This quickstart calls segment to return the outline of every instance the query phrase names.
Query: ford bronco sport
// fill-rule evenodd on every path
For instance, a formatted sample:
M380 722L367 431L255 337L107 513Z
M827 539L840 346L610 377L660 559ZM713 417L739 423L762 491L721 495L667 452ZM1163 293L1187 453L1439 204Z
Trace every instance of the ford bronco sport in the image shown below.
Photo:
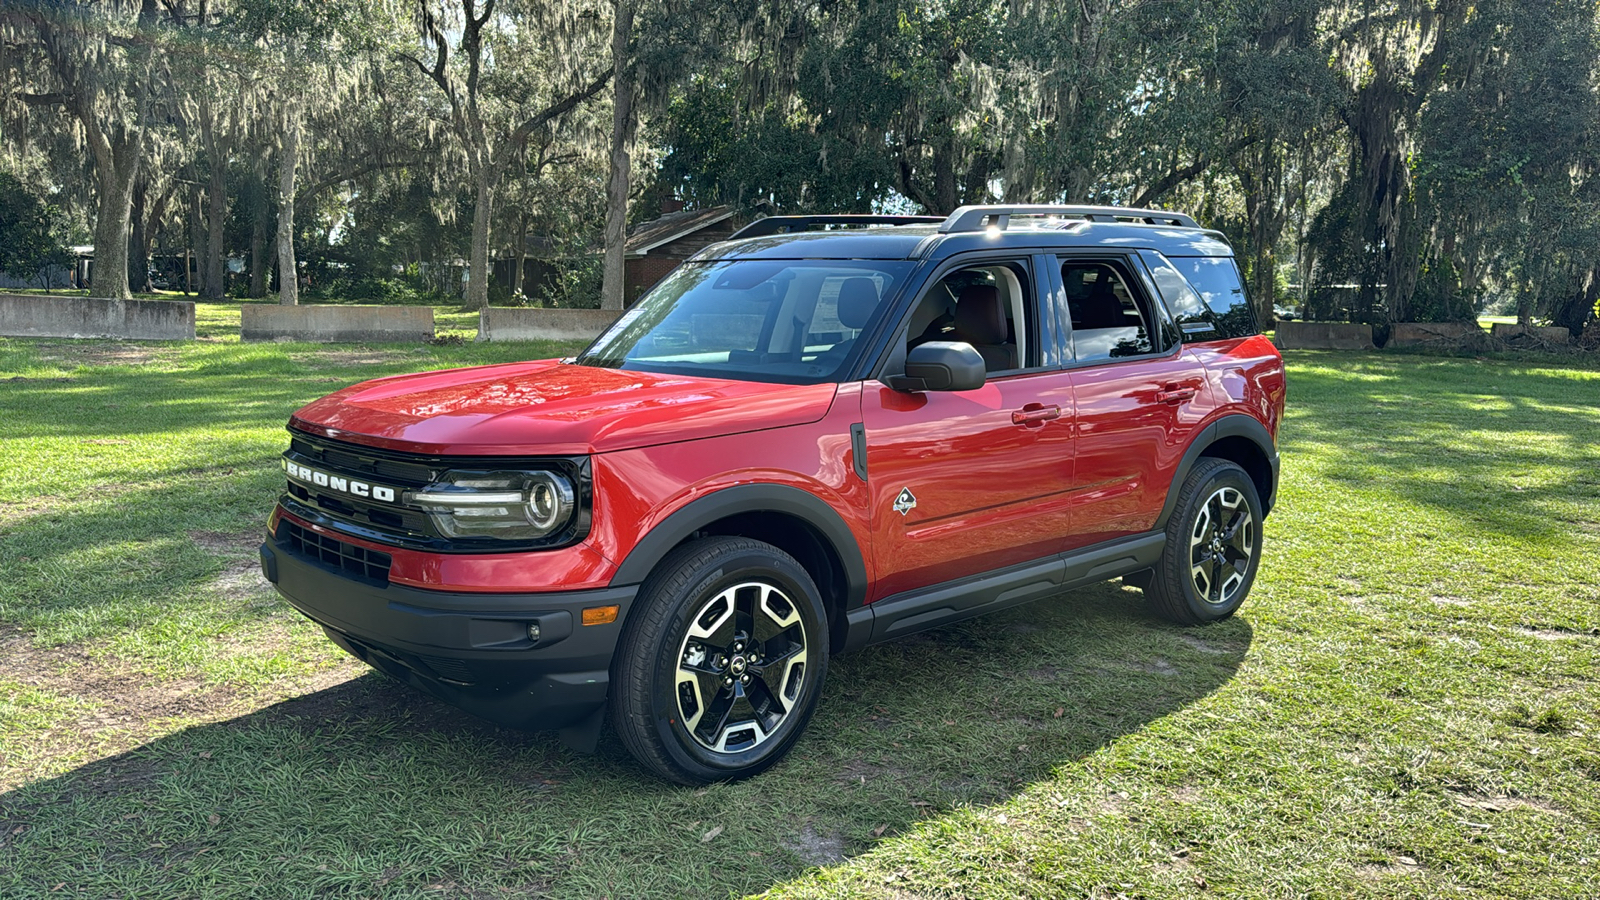
M795 744L816 705L831 655L1119 576L1143 589L1156 613L1185 624L1231 616L1255 578L1278 476L1276 435L1286 396L1281 356L1258 332L1228 243L1182 214L1122 207L963 207L947 217L769 217L700 252L668 276L577 357L382 378L344 389L303 407L290 419L285 491L270 519L261 565L283 595L353 656L462 708L505 725L559 729L569 745L592 749L605 719L647 768L683 784L746 777L768 768Z

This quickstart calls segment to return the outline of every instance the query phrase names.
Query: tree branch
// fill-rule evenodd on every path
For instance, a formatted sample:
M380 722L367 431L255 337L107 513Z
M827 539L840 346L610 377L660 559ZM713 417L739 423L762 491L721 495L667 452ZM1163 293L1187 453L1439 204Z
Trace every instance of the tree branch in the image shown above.
M73 99L70 95L60 92L47 94L24 94L18 95L18 99L31 106L45 106L68 105Z
M1160 179L1138 195L1130 205L1137 208L1146 207L1173 189L1204 172L1212 163L1212 159L1202 152L1194 161L1187 165L1171 169ZM1247 147L1259 141L1259 136L1245 136L1237 139L1224 150L1223 157L1230 157Z
M554 119L568 112L603 89L613 77L614 69L609 69L588 85L523 122L512 135L510 146L520 146L530 134Z
M305 187L296 192L296 205L307 202L329 188L373 173L422 163L428 158L419 154L373 162L337 173Z

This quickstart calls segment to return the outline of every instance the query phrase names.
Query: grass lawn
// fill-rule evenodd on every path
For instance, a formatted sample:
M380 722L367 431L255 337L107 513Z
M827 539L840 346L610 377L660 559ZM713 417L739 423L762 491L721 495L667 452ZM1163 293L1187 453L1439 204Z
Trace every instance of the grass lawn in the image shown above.
M284 420L297 405L354 380L404 371L557 354L571 347L242 345L220 337L238 305L201 305L202 341L181 345L0 339L0 897L716 897L766 891L775 897L1600 896L1600 372L1540 360L1294 353L1280 505L1266 526L1267 556L1252 596L1236 619L1202 629L1172 628L1145 615L1138 592L1111 583L836 659L818 714L790 760L755 781L690 790L654 782L613 745L592 758L565 752L551 736L496 730L349 662L276 598L254 569L254 545L278 487Z

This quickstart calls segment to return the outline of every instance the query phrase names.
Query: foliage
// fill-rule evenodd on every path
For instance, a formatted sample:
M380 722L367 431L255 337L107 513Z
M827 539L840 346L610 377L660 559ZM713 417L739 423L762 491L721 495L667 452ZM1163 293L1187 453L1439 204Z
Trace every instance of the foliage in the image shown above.
M92 225L108 248L130 234L135 283L151 255L196 256L203 294L219 294L228 257L246 258L252 295L264 294L273 256L318 280L392 278L396 268L469 266L468 302L487 299L490 264L531 252L524 237L551 238L573 259L619 239L595 220L621 221L623 178L606 198L607 158L631 163L633 222L670 199L798 212L890 210L944 212L968 202L1093 202L1185 208L1229 235L1258 308L1281 300L1350 320L1464 319L1493 304L1579 330L1600 304L1600 184L1591 150L1600 135L1600 7L1580 0L1395 0L1220 0L1202 5L1121 0L996 0L704 3L657 0L115 0L50 0L0 8L0 146L47 175L40 183L69 220ZM622 94L612 88L612 54L622 60Z
M71 264L62 239L62 223L59 211L36 196L13 174L0 169L0 272L6 272L17 278L29 278L38 273L47 287L50 268Z

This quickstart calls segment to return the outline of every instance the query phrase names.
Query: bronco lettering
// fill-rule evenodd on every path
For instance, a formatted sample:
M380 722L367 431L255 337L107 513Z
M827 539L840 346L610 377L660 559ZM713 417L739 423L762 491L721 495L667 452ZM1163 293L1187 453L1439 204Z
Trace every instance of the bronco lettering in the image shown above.
M285 459L284 467L288 477L302 483L385 502L395 502L397 495L395 489L332 475Z

